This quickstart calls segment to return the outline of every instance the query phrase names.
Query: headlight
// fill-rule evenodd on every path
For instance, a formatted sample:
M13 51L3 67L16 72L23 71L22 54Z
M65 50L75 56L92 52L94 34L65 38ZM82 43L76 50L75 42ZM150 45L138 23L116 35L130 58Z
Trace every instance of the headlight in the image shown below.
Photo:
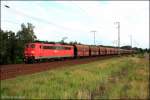
M33 54L36 52L32 51L30 52Z

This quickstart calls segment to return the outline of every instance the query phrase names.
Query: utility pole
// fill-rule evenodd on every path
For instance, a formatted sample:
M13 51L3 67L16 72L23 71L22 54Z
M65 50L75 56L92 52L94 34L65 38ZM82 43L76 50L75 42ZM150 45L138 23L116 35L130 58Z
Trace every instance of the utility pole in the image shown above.
M117 26L118 25L117 29L118 27L118 55L120 55L120 22L116 22Z
M90 31L94 33L94 46L95 44L95 32L97 31L94 30L92 31Z

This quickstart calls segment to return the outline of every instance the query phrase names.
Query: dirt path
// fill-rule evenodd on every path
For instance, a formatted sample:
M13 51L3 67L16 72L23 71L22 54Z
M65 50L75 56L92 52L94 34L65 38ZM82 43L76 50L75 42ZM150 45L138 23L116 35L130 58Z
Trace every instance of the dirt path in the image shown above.
M98 57L84 58L76 59L72 59L61 61L54 61L42 63L28 64L19 64L5 65L1 65L0 70L1 75L0 76L0 80L2 80L16 77L20 75L30 74L34 73L48 70L56 68L59 68L64 66L68 66L68 67L72 65L83 64L98 60L103 59L107 59L112 57L108 56L110 57L106 56L108 57Z

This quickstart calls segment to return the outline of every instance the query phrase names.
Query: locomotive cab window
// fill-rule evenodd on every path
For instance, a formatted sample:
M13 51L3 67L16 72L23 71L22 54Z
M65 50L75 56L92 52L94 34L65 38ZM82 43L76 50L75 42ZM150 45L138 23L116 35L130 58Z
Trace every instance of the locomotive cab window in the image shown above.
M33 44L30 45L31 48L35 48L35 45Z

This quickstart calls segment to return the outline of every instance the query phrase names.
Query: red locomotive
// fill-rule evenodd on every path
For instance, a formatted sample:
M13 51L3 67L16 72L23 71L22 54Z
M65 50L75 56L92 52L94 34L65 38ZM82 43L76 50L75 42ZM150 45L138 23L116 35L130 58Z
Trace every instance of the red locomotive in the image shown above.
M38 61L42 59L51 59L58 58L56 59L61 58L72 58L85 57L94 56L98 56L113 55L118 54L118 49L116 48L112 48L97 46L81 45L68 45L60 44L40 43L36 42L38 43L30 43L26 44L24 51L25 61L27 63L33 63L34 61ZM120 49L120 53L123 54L128 54L133 52L132 50L128 50Z
M35 60L39 61L37 60L44 59L57 58L61 58L74 57L74 46L68 45L57 44L53 44L37 43L30 43L26 44L24 53L25 57L25 62L34 62Z

